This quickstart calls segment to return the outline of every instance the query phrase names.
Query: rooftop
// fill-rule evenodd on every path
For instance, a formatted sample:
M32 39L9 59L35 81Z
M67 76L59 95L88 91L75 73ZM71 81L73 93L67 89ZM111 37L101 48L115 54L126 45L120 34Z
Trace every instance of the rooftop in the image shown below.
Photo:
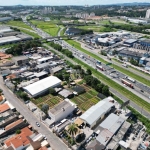
M6 126L5 129L7 131L18 125L24 121L21 119L18 120Z
M0 107L0 113L2 113L10 109L9 105L7 104L1 104Z
M1 37L0 40L0 44L1 44L14 41L20 41L21 39L15 36L9 36L7 37Z
M17 57L12 57L12 60L16 61L23 60L27 60L29 58L25 56L15 56Z
M54 76L50 76L48 77L43 79L27 86L23 88L33 96L39 93L40 92L41 92L49 88L61 83L61 80Z
M58 93L60 95L64 97L65 98L66 98L70 95L72 95L72 92L68 91L70 90L64 89Z
M61 102L55 106L51 109L49 110L51 113L56 115L58 113L62 112L63 110L64 109L71 106L72 105L68 102L64 100L64 101Z

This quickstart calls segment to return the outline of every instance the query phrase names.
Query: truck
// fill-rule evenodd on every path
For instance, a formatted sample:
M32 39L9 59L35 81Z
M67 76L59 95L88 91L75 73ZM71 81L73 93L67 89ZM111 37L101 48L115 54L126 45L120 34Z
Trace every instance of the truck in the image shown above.
M134 88L132 84L124 79L121 79L121 82L129 87L133 89Z
M104 71L104 70L103 66L97 65L96 64L96 68L102 71Z

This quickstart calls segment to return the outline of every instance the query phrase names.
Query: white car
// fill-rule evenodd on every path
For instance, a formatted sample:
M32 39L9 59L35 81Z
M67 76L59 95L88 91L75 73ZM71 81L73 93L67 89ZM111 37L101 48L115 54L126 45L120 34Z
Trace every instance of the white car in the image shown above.
M46 136L44 134L43 136L44 140L47 140Z

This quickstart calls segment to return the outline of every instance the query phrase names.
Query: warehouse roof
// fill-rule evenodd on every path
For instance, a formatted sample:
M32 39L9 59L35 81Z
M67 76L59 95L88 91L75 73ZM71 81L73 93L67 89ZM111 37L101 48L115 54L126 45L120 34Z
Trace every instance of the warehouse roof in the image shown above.
M0 44L1 44L5 43L10 42L20 41L21 39L15 36L11 36L7 37L4 37L0 38Z
M61 80L54 76L50 76L48 77L43 79L27 86L23 88L33 96L47 89L56 85L57 84L61 83Z
M16 36L22 39L22 40L31 39L32 39L32 37L24 34L20 34Z
M99 102L95 105L89 108L85 113L80 116L80 118L84 120L90 125L91 125L96 121L104 114L113 106L113 103L104 101L105 100L103 100Z
M137 40L135 39L128 39L125 41L124 42L132 44L131 43L137 42Z
M40 69L45 68L50 66L50 64L48 63L43 63L36 66L39 70Z
M51 55L50 57L46 57L39 59L38 58L38 62L40 62L48 60L53 58Z
M99 125L99 126L103 128L108 129L111 133L115 134L115 133L120 127L124 122L124 119L112 113Z

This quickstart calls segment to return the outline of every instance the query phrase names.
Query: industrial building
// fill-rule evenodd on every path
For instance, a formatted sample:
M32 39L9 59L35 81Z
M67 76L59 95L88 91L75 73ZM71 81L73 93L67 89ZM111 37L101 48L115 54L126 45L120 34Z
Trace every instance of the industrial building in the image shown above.
M83 120L84 120L85 124L91 128L93 128L99 121L103 119L105 115L109 113L114 106L115 105L111 102L107 101L105 101L105 98L104 100L103 100L99 102L95 105L91 107L79 117ZM112 100L114 98L109 97L107 98L106 99L108 99Z
M129 46L132 47L135 42L136 44L137 40L135 39L128 39L124 41L124 45L125 44Z
M48 111L48 113L51 118L51 124L55 122L56 122L60 121L64 119L69 115L71 115L74 110L76 107L76 105L70 101L69 100L65 100L61 102Z
M17 57L12 57L12 61L16 64L15 65L19 66L22 65L20 66L26 65L29 61L28 57L24 56L15 56Z
M50 76L48 77L43 79L27 86L23 88L25 91L33 97L36 97L48 91L49 88L53 88L58 87L61 85L61 80L54 76Z
M67 35L77 35L82 33L80 32L84 31L82 29L74 28L67 28L66 32L64 33Z

